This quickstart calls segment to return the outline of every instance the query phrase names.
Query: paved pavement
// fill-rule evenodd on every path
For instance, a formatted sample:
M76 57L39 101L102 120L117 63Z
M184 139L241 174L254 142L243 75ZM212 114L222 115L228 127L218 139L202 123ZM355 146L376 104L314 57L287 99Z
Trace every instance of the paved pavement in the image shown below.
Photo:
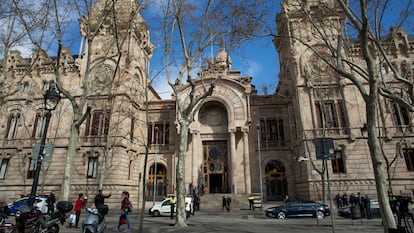
M151 233L200 232L208 233L213 232L256 233L278 232L301 233L353 233L357 232L372 233L382 233L383 229L381 223L381 219L363 220L355 220L347 219L335 216L334 224L335 228L332 227L332 223L330 217L318 221L314 218L303 218L287 219L281 220L268 218L261 213L260 210L253 211L245 210L233 210L229 212L215 211L210 210L206 211L201 210L196 212L194 216L191 216L188 220L188 227L183 229L174 226L174 221L167 217L153 217L146 214L144 218L144 233ZM110 213L106 216L107 226L106 232L112 232L118 221L118 213ZM131 232L137 232L139 220L137 214L130 214ZM80 233L82 228L68 228L66 225L61 227L61 233ZM120 232L124 231L127 225L122 225ZM82 212L81 219L86 216L86 212Z

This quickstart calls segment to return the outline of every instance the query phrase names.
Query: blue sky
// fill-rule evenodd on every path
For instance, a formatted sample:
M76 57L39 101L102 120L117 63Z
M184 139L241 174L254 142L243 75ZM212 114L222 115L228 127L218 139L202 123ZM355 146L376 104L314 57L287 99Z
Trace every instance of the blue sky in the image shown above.
M252 81L259 93L263 93L263 86L267 85L269 94L274 93L278 82L279 64L278 55L272 41L271 36L260 39L255 39L247 42L235 50L228 52L233 62L232 69L240 71L242 76L249 76L254 77ZM160 33L156 27L159 27L159 18L163 17L159 8L158 0L152 0L155 2L148 8L144 9L141 13L148 25L151 38L151 41L155 46L154 54L151 60L151 65L150 76L152 77L160 71L164 62L164 58L162 44L164 42L156 37L160 37ZM163 99L171 99L172 89L168 84L165 76L160 75L153 80L153 86ZM280 5L279 1L267 1L265 5L270 13L265 20L273 34L276 30L275 19L277 13L279 13ZM210 58L215 55L221 49L217 47L207 49L206 52Z
M264 38L266 39L257 40L247 43L242 47L233 53L229 53L230 56L233 62L232 69L241 71L241 76L249 76L253 77L253 84L261 95L263 92L263 86L267 85L269 94L273 93L276 87L278 81L279 65L279 58L276 50L270 38ZM153 86L160 94L163 99L170 99L172 91L167 82L166 77L160 76L153 81ZM155 50L151 66L154 67L157 60L163 59L159 57L163 51L159 51ZM214 57L218 51L218 48L214 48L213 51ZM158 70L154 69L150 73L157 73Z

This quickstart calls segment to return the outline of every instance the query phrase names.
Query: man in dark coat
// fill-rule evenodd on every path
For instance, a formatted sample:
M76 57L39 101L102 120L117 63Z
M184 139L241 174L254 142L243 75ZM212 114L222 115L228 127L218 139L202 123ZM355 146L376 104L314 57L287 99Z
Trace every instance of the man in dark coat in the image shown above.
M108 195L104 195L102 194L102 190L99 190L97 195L95 197L95 204L96 208L98 208L104 206L104 199L107 198L111 197L111 193Z
M364 218L365 216L365 198L360 194L362 193L358 192L356 202L357 200L357 205L359 206L361 214L361 217Z
M370 197L369 199L368 195L365 195L364 199L365 205L365 209L366 215L365 215L367 219L372 219L372 214L370 206Z

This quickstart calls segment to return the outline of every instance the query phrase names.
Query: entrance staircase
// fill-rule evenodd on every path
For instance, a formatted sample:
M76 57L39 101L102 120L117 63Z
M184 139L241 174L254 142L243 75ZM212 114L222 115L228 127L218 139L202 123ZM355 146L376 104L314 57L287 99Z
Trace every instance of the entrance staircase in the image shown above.
M223 211L222 202L222 200L223 196L230 197L232 201L231 202L231 209L244 210L248 210L249 208L248 194L240 194L220 193L212 193L208 194L205 194L201 196L200 197L200 209L207 210ZM260 195L260 193L252 193L255 198L254 205L256 209L260 209L262 205Z

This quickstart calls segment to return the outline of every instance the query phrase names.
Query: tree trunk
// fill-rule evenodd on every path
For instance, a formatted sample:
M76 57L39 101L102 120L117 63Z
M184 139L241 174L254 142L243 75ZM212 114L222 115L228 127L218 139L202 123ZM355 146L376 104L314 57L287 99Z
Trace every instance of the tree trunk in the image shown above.
M185 200L185 196L186 192L185 187L185 156L187 152L188 146L187 147L188 139L188 122L183 119L180 122L180 144L179 149L178 160L176 169L177 201L177 215L176 226L181 227L187 227L186 219Z
M379 202L380 208L382 212L381 214L384 225L384 232L387 233L389 228L393 229L397 228L395 220L392 212L390 206L386 188L386 178L382 161L378 136L376 132L377 128L377 100L378 96L376 82L371 80L370 83L370 95L366 99L367 124L368 134L368 145L370 149L370 154L372 162L375 177L376 185L376 189Z
M79 127L76 123L72 123L69 141L68 151L66 160L65 165L64 174L62 182L60 196L60 200L64 201L68 201L69 200L69 196L71 189L71 178L73 171L73 163L74 157L76 154L76 149L78 144L79 136L79 131L80 133Z

